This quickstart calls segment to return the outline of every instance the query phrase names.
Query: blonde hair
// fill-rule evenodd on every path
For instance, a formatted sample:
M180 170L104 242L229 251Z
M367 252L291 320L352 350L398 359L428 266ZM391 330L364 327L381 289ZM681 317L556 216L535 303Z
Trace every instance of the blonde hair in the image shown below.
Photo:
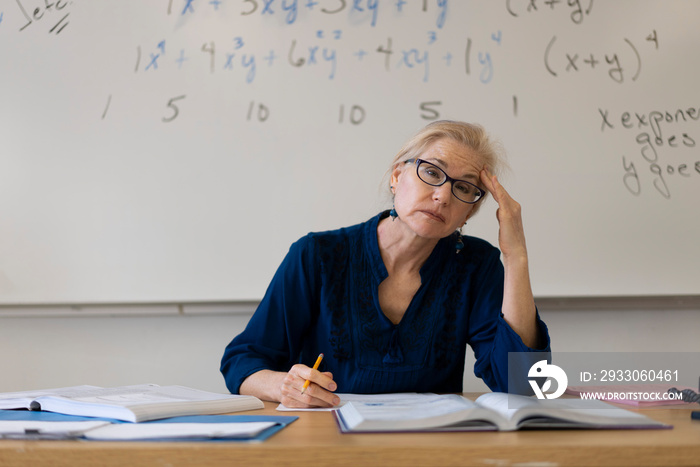
M499 175L505 166L505 159L501 145L488 134L482 126L470 123L446 120L440 120L428 124L403 145L394 158L389 171L391 172L399 163L420 157L431 144L442 138L449 138L467 147L482 159L484 163L492 173Z

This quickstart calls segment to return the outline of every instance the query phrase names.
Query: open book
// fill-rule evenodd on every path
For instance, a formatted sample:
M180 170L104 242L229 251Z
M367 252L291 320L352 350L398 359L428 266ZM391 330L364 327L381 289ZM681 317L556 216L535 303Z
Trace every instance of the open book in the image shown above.
M529 397L502 393L487 393L472 401L457 395L413 394L397 394L390 398L383 396L377 400L349 401L333 412L342 432L462 431L511 431L523 429L566 428L620 429L635 428L639 429L672 428L666 425L655 421L641 414L622 409L597 400L566 399L540 400Z
M263 402L252 396L213 393L180 386L160 386L153 384L140 385L106 388L91 386L81 386L44 390L0 394L0 409L22 409L39 410L81 416L106 418L134 422L140 422L178 416L220 414L263 408Z

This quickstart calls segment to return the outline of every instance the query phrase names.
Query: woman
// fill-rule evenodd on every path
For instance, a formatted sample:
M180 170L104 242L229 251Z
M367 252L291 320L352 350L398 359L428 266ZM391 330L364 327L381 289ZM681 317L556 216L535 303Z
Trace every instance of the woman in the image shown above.
M333 231L309 234L293 244L246 329L229 344L223 356L221 370L231 393L251 394L265 400L278 401L289 407L328 407L340 403L335 393L443 392L461 392L467 343L475 350L475 373L494 391L508 391L508 352L549 352L549 338L545 324L538 317L530 284L527 254L519 204L513 200L492 173L501 164L494 145L480 126L460 122L438 121L425 127L401 149L395 158L390 171L394 208L364 223ZM501 263L499 250L482 240L462 235L460 230L481 206L488 191L498 204L499 244L504 259ZM321 352L325 355L321 371L308 367ZM306 380L312 382L306 391L301 391Z

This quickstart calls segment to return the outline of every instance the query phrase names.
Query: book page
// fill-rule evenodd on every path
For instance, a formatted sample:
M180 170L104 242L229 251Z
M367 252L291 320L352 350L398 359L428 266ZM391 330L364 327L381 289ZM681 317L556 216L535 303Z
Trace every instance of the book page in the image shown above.
M419 431L476 430L490 430L501 425L502 420L494 412L482 407L459 395L451 394L446 395L426 394L388 394L381 400L349 401L336 412L341 430L346 432L399 431Z
M94 404L115 405L125 407L161 403L169 403L187 401L208 401L224 399L230 399L240 397L229 394L220 394L179 386L160 386L152 384L108 388L98 388L71 395L62 394L58 396L63 399L69 399L77 402Z
M460 396L454 395L419 394L386 394L381 397L369 398L352 402L360 410L364 418L370 420L411 420L425 418L439 417L447 414L474 408L474 403Z
M35 399L43 410L75 415L111 418L127 421L137 422L180 415L193 415L222 413L263 408L263 402L252 396L213 393L181 386L160 386L152 384L109 388L101 388L85 392L76 397L54 396L43 396Z
M33 398L44 395L78 395L87 391L98 389L100 389L98 386L84 385L67 387L57 388L14 392L0 393L0 400L8 399L27 398Z
M598 400L563 399L540 400L533 397L512 394L496 393L488 393L477 398L476 403L481 406L491 409L510 421L512 425L509 429L515 429L518 422L529 419L541 426L546 426L548 418L552 424L582 424L598 426L608 426L625 427L662 425L641 414L619 408Z
M530 407L538 407L537 400L529 397L511 394L494 392L496 393L487 393L480 396L476 399L476 404L489 409L497 413L508 420L513 420L519 410Z
M74 397L82 395L99 388L98 386L84 385L67 387L17 392L0 393L0 409L30 408L32 400L38 397L50 395L60 395L70 397Z

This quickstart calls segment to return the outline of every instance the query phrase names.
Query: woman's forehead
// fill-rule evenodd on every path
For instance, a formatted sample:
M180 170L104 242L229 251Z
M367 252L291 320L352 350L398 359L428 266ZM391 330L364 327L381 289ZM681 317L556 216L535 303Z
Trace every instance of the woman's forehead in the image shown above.
M471 174L475 170L480 171L483 166L483 160L474 150L463 144L448 138L442 138L429 145L420 158L433 162L445 169L449 169L466 174Z

